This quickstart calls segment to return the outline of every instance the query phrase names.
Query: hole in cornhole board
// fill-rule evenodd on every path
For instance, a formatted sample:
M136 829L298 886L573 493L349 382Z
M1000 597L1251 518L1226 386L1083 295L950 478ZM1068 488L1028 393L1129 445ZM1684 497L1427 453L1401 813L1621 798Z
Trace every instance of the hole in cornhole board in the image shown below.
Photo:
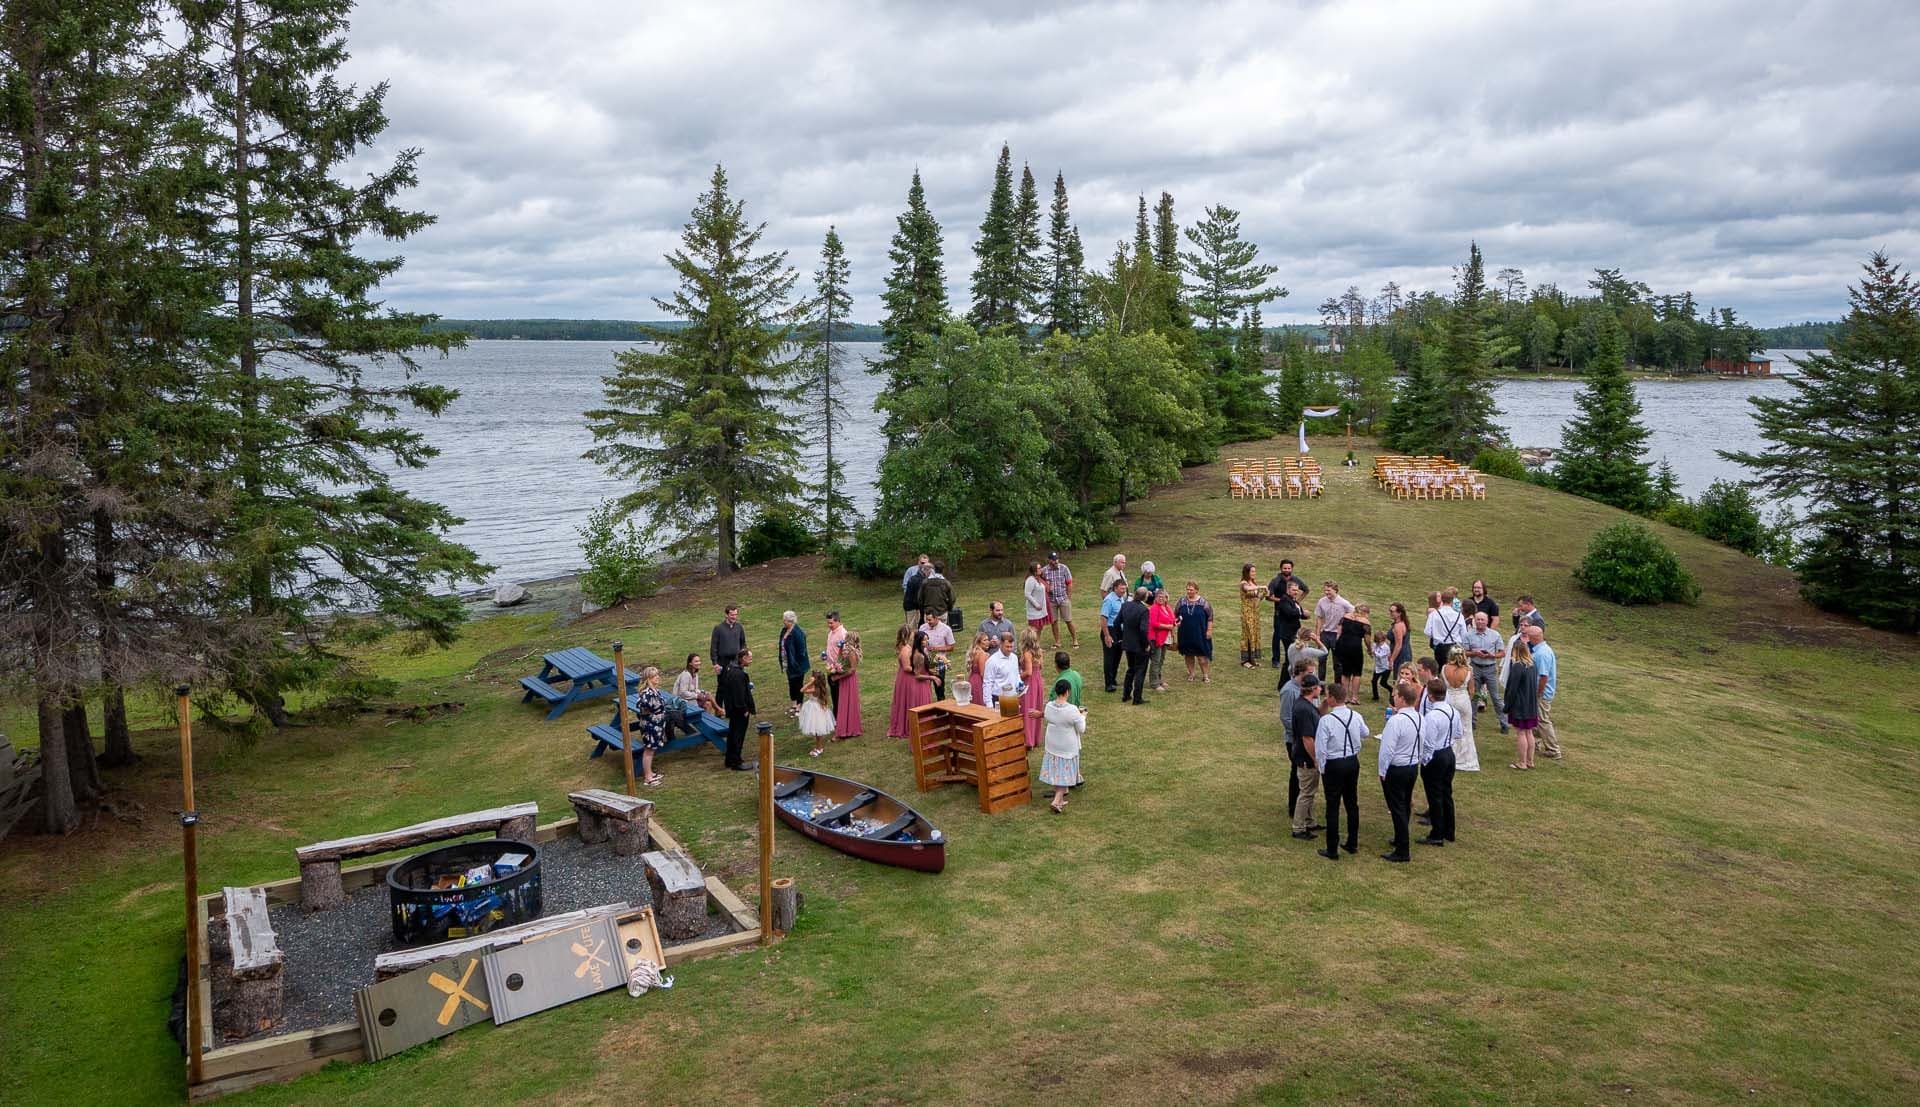
M514 973L509 975L506 981L507 988L512 991L519 991L524 985L524 980L521 974Z
M392 1008L386 1008L381 1011L378 1017L379 1024L384 1027L389 1027L393 1026L397 1018L397 1012Z

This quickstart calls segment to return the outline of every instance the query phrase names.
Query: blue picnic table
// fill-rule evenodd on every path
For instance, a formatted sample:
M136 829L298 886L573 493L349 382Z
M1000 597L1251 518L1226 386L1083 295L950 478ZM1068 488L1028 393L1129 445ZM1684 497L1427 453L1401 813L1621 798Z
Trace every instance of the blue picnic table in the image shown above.
M614 690L614 664L582 646L544 654L542 670L536 676L519 678L524 691L522 703L540 699L552 707L545 718L554 720L576 703L612 694ZM629 669L624 675L628 689L639 683L639 676ZM567 686L563 689L555 686L562 683Z
M703 742L709 742L724 753L728 734L726 722L689 702L685 707L684 716L693 731L670 740L659 752L669 752L698 746ZM618 706L608 723L587 727L588 734L596 743L589 756L597 759L610 750L620 750L624 744L619 728ZM639 752L639 713L638 693L628 695L628 727L636 756Z

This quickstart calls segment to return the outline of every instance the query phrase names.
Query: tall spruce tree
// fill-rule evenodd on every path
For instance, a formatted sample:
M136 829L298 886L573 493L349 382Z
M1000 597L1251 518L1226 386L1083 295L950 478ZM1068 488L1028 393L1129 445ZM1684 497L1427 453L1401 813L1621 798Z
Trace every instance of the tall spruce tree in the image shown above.
M1767 449L1721 454L1754 470L1756 486L1781 496L1801 496L1809 503L1800 521L1809 534L1805 555L1796 569L1805 597L1824 609L1852 613L1868 624L1909 633L1920 630L1920 287L1884 253L1875 252L1865 264L1865 278L1848 292L1851 308L1829 354L1811 354L1798 364L1799 374L1785 378L1791 390L1786 396L1754 396L1755 418Z
M796 476L799 440L787 410L800 399L795 381L806 353L795 342L813 305L789 302L798 276L782 252L755 254L765 227L746 221L743 201L731 198L724 168L717 164L682 233L682 246L665 256L679 281L671 297L653 299L656 307L687 323L682 329L647 328L648 340L659 345L658 351L628 350L615 355L616 371L604 379L607 406L585 413L596 446L584 455L639 486L615 502L621 518L644 511L682 527L667 548L682 555L713 553L718 576L733 573L743 515L789 508L801 490Z
M1149 265L1153 264L1152 240L1148 218L1148 208L1143 194L1138 197L1135 233L1133 243L1134 256Z
M969 317L976 330L982 333L1015 333L1020 326L1025 298L1021 287L1020 228L1010 165L1010 149L1004 143L997 163L987 209L973 250L977 261L971 282L972 307Z
M1169 192L1163 190L1154 208L1153 249L1153 263L1165 279L1160 282L1158 315L1165 319L1169 326L1187 328L1191 327L1191 319L1184 296L1182 266L1179 242L1180 232L1175 219L1174 199Z
M1068 203L1068 195L1063 173L1056 172L1042 270L1045 276L1045 296L1040 315L1046 333L1079 334L1086 326L1084 255L1077 229L1071 222Z
M0 189L6 212L0 226L0 419L0 654L24 670L37 711L42 775L41 828L53 834L74 830L102 785L97 766L131 759L121 689L143 681L171 681L194 675L210 647L204 539L221 506L201 476L210 460L205 445L218 418L195 398L196 321L219 296L196 251L202 227L179 198L205 180L187 104L185 56L169 46L159 4L137 0L69 0L0 6ZM107 756L97 760L81 695L97 686L107 713Z
M808 328L808 350L802 373L801 389L808 430L818 435L823 443L823 458L819 476L807 496L824 545L832 547L850 527L855 514L852 502L844 489L844 461L835 452L835 436L846 420L846 406L843 398L845 349L838 332L844 329L851 311L850 266L836 229L831 225L825 235L819 267L814 275L813 317Z
M1639 513L1654 507L1654 489L1644 453L1649 432L1640 421L1641 408L1626 369L1622 335L1610 316L1606 316L1592 358L1584 373L1585 386L1576 399L1578 412L1563 430L1554 483L1561 490Z
M404 409L439 415L459 394L418 380L414 353L461 345L460 335L428 332L434 316L385 310L376 298L380 282L400 269L402 258L362 256L357 243L368 235L401 240L431 225L433 216L399 207L400 195L416 184L417 149L402 150L390 165L365 173L361 154L385 130L384 84L364 92L338 82L352 0L215 0L181 7L189 32L206 48L197 71L205 124L220 135L213 162L220 184L207 212L221 229L207 242L205 262L224 276L229 308L210 324L218 362L211 385L239 421L231 458L222 471L233 496L224 551L235 567L236 603L243 617L292 631L274 650L229 655L229 686L274 724L286 720L285 693L324 680L343 688L356 678L346 656L331 646L325 612L350 605L370 612L351 628L356 636L401 628L445 645L465 618L465 606L447 584L482 579L488 567L446 534L460 521L445 509L396 488L388 470L423 467L437 452L396 420ZM368 374L369 365L398 367L399 373Z
M880 397L896 397L914 383L912 372L937 337L948 314L941 229L927 205L920 174L915 170L908 193L907 208L898 218L889 253L892 266L886 278L881 300L884 306L882 357L868 369L884 377ZM900 430L895 417L888 413L883 427L890 444L897 439Z
M1455 299L1447 316L1438 372L1431 379L1433 387L1426 424L1429 430L1427 448L1460 461L1470 461L1484 446L1499 439L1487 348L1488 310L1483 259L1475 241L1457 280Z
M1014 267L1016 279L1020 336L1024 342L1030 342L1029 323L1039 321L1044 309L1048 275L1043 256L1039 220L1040 212L1035 179L1028 165L1023 164L1021 179L1014 208Z

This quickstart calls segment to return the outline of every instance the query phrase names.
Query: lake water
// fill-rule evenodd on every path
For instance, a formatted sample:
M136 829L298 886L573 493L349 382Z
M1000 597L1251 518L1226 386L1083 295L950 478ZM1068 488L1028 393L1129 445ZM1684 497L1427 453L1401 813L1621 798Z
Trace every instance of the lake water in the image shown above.
M579 527L592 507L627 490L623 482L581 456L592 445L582 415L602 402L602 377L611 371L614 352L634 345L626 342L478 341L448 357L423 362L423 378L460 389L462 397L438 419L412 414L404 419L441 452L425 470L398 472L396 484L424 498L442 502L465 521L454 534L496 567L498 581L528 581L578 569ZM1716 478L1740 476L1738 467L1719 459L1713 451L1758 446L1748 397L1782 393L1788 386L1778 380L1637 383L1651 437L1650 459L1668 458L1688 494L1697 494ZM858 368L879 353L879 344L849 344L848 427L842 442L851 496L863 510L869 507L882 443L873 402L880 381ZM1516 446L1556 446L1580 386L1577 382L1502 381L1495 387L1503 425ZM1791 371L1784 358L1805 351L1769 351L1777 371ZM368 380L392 379L387 371L375 371Z

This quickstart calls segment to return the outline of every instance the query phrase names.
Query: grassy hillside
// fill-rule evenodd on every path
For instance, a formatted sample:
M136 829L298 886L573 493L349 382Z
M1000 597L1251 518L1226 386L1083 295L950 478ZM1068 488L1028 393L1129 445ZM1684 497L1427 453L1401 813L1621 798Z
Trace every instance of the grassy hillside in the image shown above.
M863 685L868 737L833 747L819 765L914 799L950 836L949 870L934 878L855 862L782 830L777 870L797 878L807 899L798 929L779 947L686 965L675 990L636 1001L616 992L500 1028L480 1027L377 1065L335 1068L231 1103L664 1102L1691 1102L1910 1103L1920 1098L1920 963L1911 952L1920 910L1920 729L1910 699L1920 677L1916 645L1823 616L1797 601L1787 574L1684 533L1663 531L1707 589L1698 608L1614 609L1580 594L1569 576L1589 536L1617 512L1499 479L1482 503L1396 503L1371 486L1365 457L1317 502L1228 500L1218 465L1136 507L1118 549L1176 582L1197 578L1221 611L1214 684L1182 683L1142 708L1121 707L1090 683L1085 789L1062 818L1041 806L986 818L957 787L916 796L903 744L884 738L897 591L786 562L564 627L513 615L480 622L453 651L390 661L407 702L465 701L462 715L414 724L371 713L348 725L297 729L242 751L208 735L200 763L203 882L212 886L292 876L295 844L528 797L556 816L571 788L618 785L618 762L586 759L594 705L549 724L513 687L547 649L625 638L631 659L672 662L701 647L723 601L740 601L752 642L766 644L789 606L812 632L831 604L878 649ZM1287 836L1272 674L1238 669L1232 584L1246 559L1267 576L1282 555L1375 607L1483 576L1503 605L1523 591L1540 599L1562 664L1555 718L1568 759L1519 775L1490 724L1478 734L1484 772L1459 779L1460 843L1396 867L1375 860L1390 829L1377 785L1362 774L1362 852L1333 866ZM182 1067L163 1026L181 940L172 741L158 730L140 738L146 764L116 779L139 815L58 843L16 839L0 848L0 1055L14 1102L178 1102ZM663 757L659 815L708 867L751 895L753 809L750 785L707 750ZM1017 608L1022 558L960 565L956 589L971 621L997 596ZM805 745L778 709L781 760L805 761ZM1089 586L1114 547L1070 559ZM771 665L758 679L763 705L782 699ZM1080 668L1097 674L1099 653L1084 626ZM1282 440L1228 453L1282 452Z

